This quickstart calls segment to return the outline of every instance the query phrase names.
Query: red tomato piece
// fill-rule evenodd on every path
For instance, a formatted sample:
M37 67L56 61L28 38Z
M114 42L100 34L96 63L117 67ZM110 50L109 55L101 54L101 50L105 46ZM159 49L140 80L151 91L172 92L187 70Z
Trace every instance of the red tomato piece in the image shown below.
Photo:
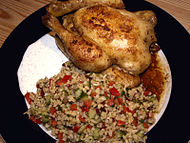
M137 126L137 120L135 118L132 123L136 126Z
M129 112L133 114L137 111L133 110L131 111L128 107L124 106L123 107L123 111L122 112L124 113Z
M68 80L71 80L71 75L66 75L59 81L55 83L60 86L61 85L67 83Z
M40 124L42 123L41 118L37 118L35 121L35 123Z
M119 98L117 98L119 105L123 104L123 102L122 98L117 97Z
M112 98L107 101L107 105L110 106L114 105L114 98Z
M41 118L37 118L36 120L35 116L31 115L33 116L30 116L30 121L31 119L34 123L41 124L42 123Z
M50 110L50 114L54 115L54 114L56 111L57 110L53 107L51 107Z
M113 96L120 96L120 94L118 90L114 87L112 88L110 88L109 91Z
M85 122L85 118L84 118L81 116L79 116L79 119L81 122Z
M32 99L30 97L30 93L27 92L25 95L25 98L30 105L32 101Z
M108 84L108 86L111 86L116 83L114 81L110 81Z
M144 91L144 95L147 96L150 94L150 91Z
M96 91L97 88L101 89L101 86L99 85L100 86L96 86L95 89Z
M59 143L65 143L64 140L61 139L60 141L59 139Z
M72 104L70 107L71 110L73 111L77 110L77 104Z
M85 100L84 101L84 105L88 108L91 106L92 102L91 100L87 99Z
M91 95L92 97L96 96L96 92L92 92Z
M59 140L63 139L63 133L62 132L58 132L58 135L57 136Z
M93 127L89 125L88 126L87 124L86 129L88 128L91 129Z
M52 119L51 125L54 127L57 125L57 121L54 119Z
M74 127L73 131L75 132L79 132L77 131L81 128L78 126L74 126Z
M125 125L125 122L120 120L117 120L117 124L118 126L123 125Z
M143 127L148 129L149 127L148 123L147 122L143 122Z

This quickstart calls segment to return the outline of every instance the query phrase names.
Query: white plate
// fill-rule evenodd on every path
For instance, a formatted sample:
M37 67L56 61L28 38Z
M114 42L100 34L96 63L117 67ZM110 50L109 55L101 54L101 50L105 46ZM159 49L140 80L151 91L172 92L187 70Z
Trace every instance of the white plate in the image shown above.
M27 91L30 92L36 92L36 83L39 79L47 77L49 78L56 74L60 71L62 64L68 60L62 53L58 48L55 43L55 39L47 34L46 35L42 37L37 41L29 46L26 51L23 57L23 59L20 65L17 73L19 82L19 86L21 91L23 95L25 95ZM161 99L160 101L159 108L160 112L156 115L156 121L149 129L149 131L155 126L165 111L170 98L171 91L172 85L172 81L170 68L167 59L161 49L158 53L158 58L160 58L161 62L161 66L165 72L165 77L167 77L167 83L164 85L166 86ZM51 135L51 131L47 131L42 125L39 125L45 132L53 138L55 139L55 137ZM28 108L31 106L26 102Z

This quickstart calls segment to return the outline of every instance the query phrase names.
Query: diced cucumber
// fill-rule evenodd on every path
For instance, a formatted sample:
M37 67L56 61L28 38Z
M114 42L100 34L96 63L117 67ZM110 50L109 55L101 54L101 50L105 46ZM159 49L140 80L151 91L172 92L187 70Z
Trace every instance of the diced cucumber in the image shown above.
M80 134L83 132L86 127L86 125L82 125L84 126L81 126L77 133Z
M82 89L77 89L75 92L75 96L77 101L80 101L78 100L83 101L87 99L88 99L88 95L81 90Z
M68 91L64 90L64 94L65 96L69 96L69 95Z
M77 89L74 94L75 94L76 99L78 100L80 97L82 93L82 91L83 90Z
M122 96L124 96L125 95L125 91L123 89L120 94Z
M137 135L142 138L144 137L144 134L140 131L139 132L138 130Z
M96 114L97 114L95 109L90 109L88 113L89 118L91 119L95 118Z
M93 138L95 139L99 139L100 133L100 129L99 128L95 128L95 130L93 132Z
M91 88L91 80L89 80L88 83L89 88Z
M129 97L129 87L128 89L127 87L125 92L127 97Z
M84 100L88 99L88 95L82 91L80 98L80 101L84 101Z
M41 118L43 123L46 123L50 121L49 118L49 116L47 115L43 115L42 118Z
M122 131L118 131L118 133L117 131L115 136L118 138L122 137L127 134L125 133L127 132Z
M49 94L50 95L45 96L46 100L47 101L45 101L47 106L49 106L51 102L51 99L53 95Z
M154 95L153 95L150 100L151 101L156 101L157 99L158 98Z
M49 118L49 116L47 112L42 112L42 116L41 119L43 123L46 123L50 121Z

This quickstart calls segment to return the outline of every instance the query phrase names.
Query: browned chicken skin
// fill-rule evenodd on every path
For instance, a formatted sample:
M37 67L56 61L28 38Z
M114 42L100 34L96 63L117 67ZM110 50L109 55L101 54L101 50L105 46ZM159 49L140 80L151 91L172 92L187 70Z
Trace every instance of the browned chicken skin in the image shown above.
M80 7L86 6L86 3L79 6L75 6L71 8L67 7L69 1L65 2L67 9L65 13L78 9L80 9L73 14L70 14L63 17L63 27L55 16L61 15L56 12L56 3L51 4L47 9L51 14L48 13L44 16L42 18L43 23L57 34L61 40L62 47L58 46L62 51L75 65L84 70L94 72L100 72L110 67L107 71L111 72L111 74L120 78L114 78L121 83L123 77L129 83L129 87L133 87L139 84L140 82L138 74L142 73L150 64L151 60L151 55L149 51L149 47L156 39L154 31L154 26L156 25L157 21L155 14L151 11L141 11L132 13L123 9L117 9L106 6L110 4L110 0L105 0L107 4L105 5L99 5L96 1L98 0L94 0L88 4L91 5L83 8ZM117 66L109 67L114 64L122 68L118 70ZM115 1L118 5L119 0L115 0L112 4L113 6ZM125 6L121 5L117 7L123 8ZM131 74L136 75L136 76L129 75ZM64 12L65 7L62 9ZM71 0L72 3L75 0ZM93 2L95 2L95 6Z
M63 41L64 47L62 50L71 61L80 68L84 70L89 71L99 72L104 70L111 66L111 61L108 55L106 55L106 53L99 47L85 40L81 37L72 33L71 33L64 28L60 23L57 18L49 14L47 14L47 15L43 17L43 23L48 27L57 33L61 40Z

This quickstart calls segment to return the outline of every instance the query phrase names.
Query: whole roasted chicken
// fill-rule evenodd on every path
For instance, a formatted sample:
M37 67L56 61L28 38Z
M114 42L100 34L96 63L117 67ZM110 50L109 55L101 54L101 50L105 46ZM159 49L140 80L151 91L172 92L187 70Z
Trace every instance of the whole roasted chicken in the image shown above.
M118 70L117 66L124 70L124 74L131 78L132 76L132 86L137 85L140 81L138 75L147 69L151 62L151 55L149 49L150 45L156 41L155 33L154 28L157 22L154 12L150 11L146 11L130 12L124 9L124 5L122 0L101 0L103 1L95 0L71 0L63 2L57 1L50 4L47 8L47 14L42 17L42 21L44 25L45 25L53 31L58 35L61 42L60 46L62 51L75 65L84 70L94 72L100 72L105 70L114 65L114 70ZM63 24L61 24L59 20L55 17L65 14L75 10L78 10L71 14L63 16ZM112 70L106 70L111 72Z

